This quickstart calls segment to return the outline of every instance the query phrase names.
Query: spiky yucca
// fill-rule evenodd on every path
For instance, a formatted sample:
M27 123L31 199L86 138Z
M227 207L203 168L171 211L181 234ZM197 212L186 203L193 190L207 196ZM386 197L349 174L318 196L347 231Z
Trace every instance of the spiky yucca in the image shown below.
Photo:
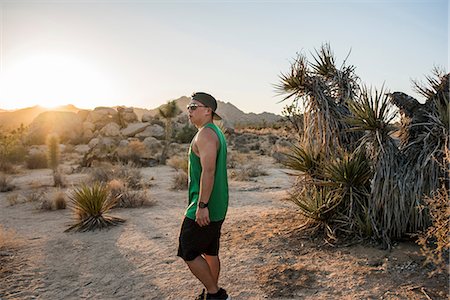
M352 66L337 69L329 45L325 45L315 53L313 64L302 55L292 64L290 72L281 76L280 92L288 95L284 99L293 98L291 107L304 109L303 127L298 147L293 147L286 160L287 166L303 173L299 178L305 188L297 188L295 193L300 209L313 219L323 221L320 217L325 210L328 216L327 223L332 219L345 225L341 228L380 238L388 247L393 239L402 237L407 233L425 229L429 224L427 207L423 199L441 186L444 171L443 154L448 147L449 123L449 74L435 72L435 77L428 77L428 87L418 85L417 90L427 98L426 104L421 104L413 98L400 92L389 94L382 89L373 91L364 87L357 87L357 77ZM356 187L348 189L348 184L359 182L350 180L350 170L364 169L364 181L371 184L358 185L361 192L354 193ZM391 124L396 113L390 101L400 109L401 121L400 141L395 140L391 134L395 128ZM321 156L311 155L310 144L320 150ZM365 154L365 167L355 153ZM325 207L316 203L329 203Z
M280 94L288 94L284 99L294 98L289 110L296 111L299 106L303 108L303 115L301 143L309 143L313 140L317 146L321 147L326 156L333 155L338 147L352 151L352 147L358 138L357 134L346 131L350 127L344 120L350 113L345 99L353 99L358 91L358 78L354 72L354 67L343 65L341 69L336 68L334 56L329 45L325 44L313 56L314 62L308 62L305 56L301 55L292 63L290 72L280 75L281 83L275 86Z
M75 188L70 196L70 207L74 213L76 221L76 223L70 226L66 231L87 231L105 228L105 227L117 225L124 222L124 219L108 215L109 210L115 206L118 198L109 198L109 190L106 185L96 182L91 186L84 184L79 187Z

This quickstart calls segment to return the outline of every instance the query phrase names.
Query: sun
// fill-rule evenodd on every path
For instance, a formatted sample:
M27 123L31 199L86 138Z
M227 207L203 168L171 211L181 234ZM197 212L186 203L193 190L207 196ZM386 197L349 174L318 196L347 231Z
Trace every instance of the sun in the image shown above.
M113 85L108 81L107 76L96 69L93 64L79 58L60 54L40 54L25 57L3 68L0 79L0 103L2 108L16 108L37 105L48 108L52 108L58 106L70 103L84 108L95 107L96 105L95 101L114 96Z

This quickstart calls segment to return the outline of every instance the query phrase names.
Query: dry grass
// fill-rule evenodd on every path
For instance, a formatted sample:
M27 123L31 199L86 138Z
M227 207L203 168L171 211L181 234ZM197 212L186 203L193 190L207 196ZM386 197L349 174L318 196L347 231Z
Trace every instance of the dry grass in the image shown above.
M435 192L434 197L426 197L426 202L430 211L432 221L432 225L418 238L418 243L421 247L421 252L426 258L426 263L434 265L434 269L430 274L430 276L439 273L447 273L449 269L449 262L450 240L449 241L450 233L450 206L448 202L449 196L447 188L444 185L442 188Z
M15 233L11 230L5 229L0 223L0 250L4 250L16 247L18 245L19 241Z
M41 191L33 191L33 190L25 196L25 202L38 202L42 200L44 196L43 192Z
M59 210L60 209L65 209L67 205L65 192L60 191L58 191L53 194L53 197L52 197L55 209Z
M188 171L188 161L186 157L183 157L175 155L176 156L173 156L167 160L166 164L172 167L176 170L181 170L185 172L186 174Z
M47 194L43 199L41 203L41 207L39 207L43 210L54 210L65 209L67 206L67 202L66 195L63 191L59 190L55 191Z
M135 140L136 141L131 141L127 146L127 147L117 149L117 154L120 160L127 163L130 162L137 164L141 164L140 163L141 158L145 156L146 150L146 146L141 141Z
M28 169L40 169L47 168L48 166L48 162L46 153L42 152L36 152L27 156L25 164Z
M0 192L7 192L12 190L16 187L11 183L11 179L9 176L0 173Z
M244 165L238 169L234 169L230 171L230 178L235 180L238 181L252 181L254 177L255 178L261 176L265 176L269 174L264 170L260 168L262 167L256 162L248 165Z
M6 174L16 174L19 172L17 166L16 167L13 163L6 161L0 161L0 172L2 172Z
M12 194L11 194L6 197L7 200L10 206L13 206L19 203L20 203L19 195L16 193Z
M233 151L229 151L227 154L227 167L232 169L237 168L239 168L239 166L242 166L249 161L255 159L255 155L251 154L242 153L242 152Z
M188 187L188 177L186 172L182 170L179 170L175 175L173 178L172 183L172 189L175 190L186 190Z
M109 182L107 186L110 192L110 197L118 199L117 203L115 207L129 208L144 207L153 206L156 202L150 197L148 189L132 190L127 186L126 182L120 179L114 179Z
M128 187L132 189L137 189L142 188L142 174L138 168L136 168L134 164L130 164L124 165L120 165L114 166L110 164L103 164L97 167L91 169L90 173L91 181L94 182L108 183L114 179L119 179L123 181L126 185Z

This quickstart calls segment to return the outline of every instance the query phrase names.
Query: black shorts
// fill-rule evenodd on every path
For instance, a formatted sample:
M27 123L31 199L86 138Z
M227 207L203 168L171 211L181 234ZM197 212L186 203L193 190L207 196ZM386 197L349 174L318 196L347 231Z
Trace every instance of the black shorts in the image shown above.
M179 246L177 255L186 261L191 261L203 254L213 256L217 256L219 252L219 243L221 231L221 228L223 221L210 222L210 224L206 226L200 227L195 221L185 217L181 229L179 239Z

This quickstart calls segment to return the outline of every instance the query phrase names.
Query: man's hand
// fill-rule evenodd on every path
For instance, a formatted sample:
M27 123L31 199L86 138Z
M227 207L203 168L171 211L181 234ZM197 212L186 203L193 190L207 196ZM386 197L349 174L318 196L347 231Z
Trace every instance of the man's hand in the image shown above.
M195 221L202 227L208 225L209 225L210 221L209 216L209 211L207 207L205 208L201 208L197 207L196 215L196 219Z

